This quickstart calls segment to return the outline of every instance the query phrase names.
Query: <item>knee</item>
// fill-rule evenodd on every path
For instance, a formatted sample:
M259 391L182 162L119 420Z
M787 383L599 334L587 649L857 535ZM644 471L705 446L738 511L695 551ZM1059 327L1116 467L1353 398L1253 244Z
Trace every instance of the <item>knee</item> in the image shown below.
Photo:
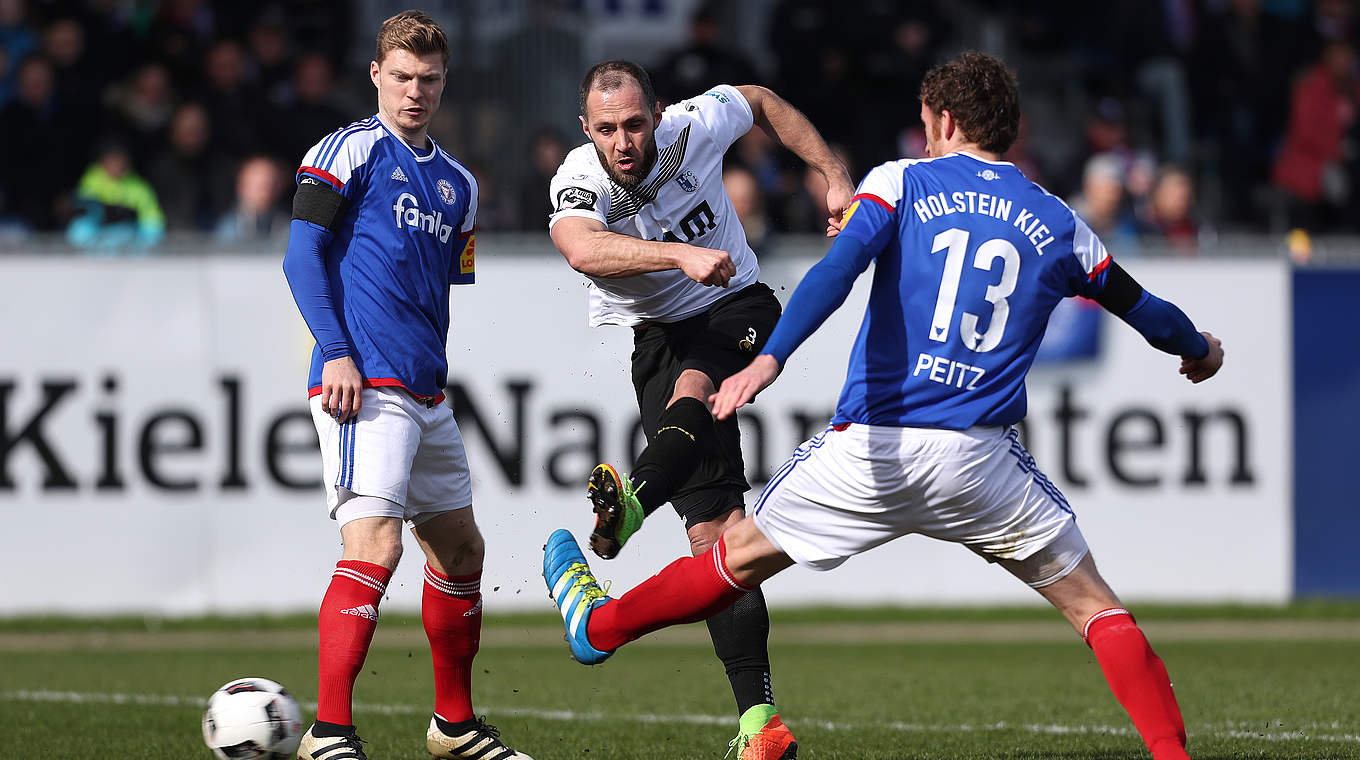
M344 558L381 565L390 571L395 569L402 555L403 547L400 533L381 532L352 533L344 537Z
M443 567L439 568L445 575L468 575L481 571L485 556L485 542L479 531L474 530L471 534L458 541L438 549L436 553L438 561Z
M698 556L708 551L731 527L740 523L744 515L743 509L733 509L714 519L695 524L687 529L688 536L693 556ZM727 546L730 551L732 545L729 537Z
M708 405L708 397L717 391L708 375L697 370L684 370L676 381L673 391L673 395L668 406L683 398L695 398Z
M688 530L688 534L692 555L699 556L710 550L711 548L723 534L723 526L717 520L696 524Z

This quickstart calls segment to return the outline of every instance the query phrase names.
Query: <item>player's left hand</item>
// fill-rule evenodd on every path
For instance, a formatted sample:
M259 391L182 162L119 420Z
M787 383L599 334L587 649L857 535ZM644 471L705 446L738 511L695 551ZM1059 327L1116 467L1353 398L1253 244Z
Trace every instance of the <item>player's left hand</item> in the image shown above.
M853 198L855 189L847 174L843 171L828 178L828 189L826 199L827 207L830 215L828 219L827 238L833 238L837 236L842 226L843 214Z
M770 385L782 370L779 364L771 354L760 354L744 369L724 380L718 391L710 396L708 400L715 418L725 420L739 408L750 402L759 392Z
M1209 345L1209 350L1205 357L1197 359L1183 357L1179 373L1184 375L1193 383L1199 383L1210 378L1221 368L1224 357L1221 341L1207 332L1201 332Z

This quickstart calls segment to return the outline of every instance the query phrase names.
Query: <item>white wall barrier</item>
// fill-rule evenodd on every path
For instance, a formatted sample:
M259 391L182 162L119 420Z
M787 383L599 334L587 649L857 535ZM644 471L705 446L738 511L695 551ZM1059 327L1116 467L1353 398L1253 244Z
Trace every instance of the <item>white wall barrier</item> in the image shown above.
M324 514L314 433L305 409L305 372L311 344L274 257L122 260L16 257L0 261L0 512L4 534L0 556L0 614L297 610L315 609L339 549L338 534ZM1282 601L1291 587L1288 272L1280 263L1211 262L1131 262L1130 268L1150 289L1184 306L1201 327L1223 337L1229 355L1224 374L1195 387L1176 375L1177 360L1160 354L1114 319L1104 319L1099 360L1042 367L1032 374L1026 436L1040 464L1067 495L1108 579L1128 599ZM489 608L550 609L539 574L542 542L554 527L590 531L583 479L597 460L630 463L637 416L627 370L631 330L586 328L584 284L556 255L499 257L486 245L476 287L455 289L450 369L474 474L475 509L489 546L484 588ZM1033 593L962 548L913 537L877 549L828 574L792 569L767 586L773 603L972 603L1032 601ZM865 292L863 281L850 301L794 359L744 422L751 475L762 481L804 437L821 428L834 406ZM688 549L678 519L667 508L654 517L618 560L598 565L601 576L628 587ZM392 608L419 606L420 552L413 542L390 590ZM811 260L767 262L765 281L791 289Z

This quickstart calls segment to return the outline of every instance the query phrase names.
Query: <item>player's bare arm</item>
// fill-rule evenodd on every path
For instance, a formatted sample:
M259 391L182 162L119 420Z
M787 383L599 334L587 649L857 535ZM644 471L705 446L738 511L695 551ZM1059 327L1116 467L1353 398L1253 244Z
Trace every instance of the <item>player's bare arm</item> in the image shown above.
M744 369L724 380L719 390L708 398L714 416L718 419L726 419L738 409L750 402L758 393L775 381L782 369L775 357L769 354L760 354Z
M1187 356L1182 357L1182 361L1179 373L1186 376L1189 381L1196 384L1204 381L1215 375L1222 365L1224 357L1221 341L1207 332L1201 332L1209 346L1209 353L1200 359Z
M556 247L573 269L587 275L604 278L624 278L652 272L680 269L693 281L706 285L724 287L737 272L731 257L726 251L709 249L683 243L644 240L609 231L599 220L578 217L560 219L551 229L550 235Z
M839 220L854 194L854 185L845 166L829 147L811 122L796 108L768 88L755 85L745 85L736 87L751 106L754 123L775 140L794 153L809 166L823 175L829 184L826 200L830 215L827 234L832 238L839 230Z

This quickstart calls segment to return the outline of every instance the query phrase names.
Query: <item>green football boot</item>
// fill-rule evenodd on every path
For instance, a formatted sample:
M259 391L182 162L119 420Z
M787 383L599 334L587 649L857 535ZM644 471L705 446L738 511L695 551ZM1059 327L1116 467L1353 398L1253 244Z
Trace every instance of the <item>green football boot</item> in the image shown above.
M587 492L597 519L589 541L590 548L602 559L615 558L625 543L641 526L645 518L644 511L635 494L646 482L635 486L627 476L620 476L614 468L607 464L599 464L593 471L588 482Z

